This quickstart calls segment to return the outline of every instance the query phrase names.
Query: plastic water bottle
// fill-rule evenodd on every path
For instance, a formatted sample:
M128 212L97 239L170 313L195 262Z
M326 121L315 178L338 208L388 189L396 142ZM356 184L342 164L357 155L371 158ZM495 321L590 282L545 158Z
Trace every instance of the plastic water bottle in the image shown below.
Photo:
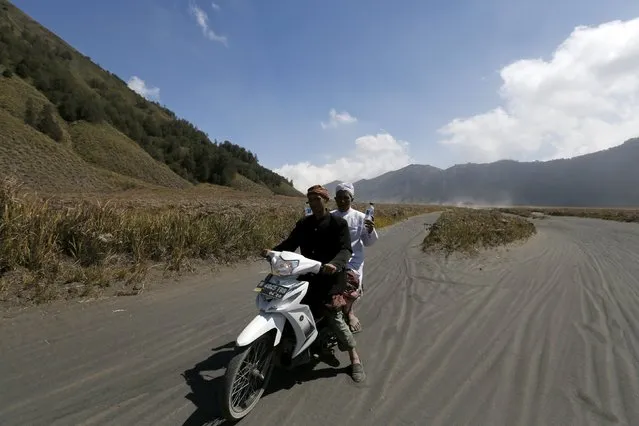
M374 203L371 202L365 213L365 220L372 220L372 218L374 215Z
M313 214L312 210L308 202L306 202L305 209L305 216L309 216Z

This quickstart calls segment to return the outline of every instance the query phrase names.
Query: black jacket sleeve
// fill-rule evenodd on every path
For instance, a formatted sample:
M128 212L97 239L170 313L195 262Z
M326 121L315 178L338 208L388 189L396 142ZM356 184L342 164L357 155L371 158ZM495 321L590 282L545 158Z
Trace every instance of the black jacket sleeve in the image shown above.
M348 224L345 220L340 218L340 220L336 220L336 224L335 226L339 243L340 250L337 254L329 263L335 266L339 269L345 268L352 255L352 248L350 234Z
M274 251L286 251L295 252L299 247L302 241L303 233L302 224L302 220L299 220L296 224L294 228L286 239L280 243L280 244L273 248Z

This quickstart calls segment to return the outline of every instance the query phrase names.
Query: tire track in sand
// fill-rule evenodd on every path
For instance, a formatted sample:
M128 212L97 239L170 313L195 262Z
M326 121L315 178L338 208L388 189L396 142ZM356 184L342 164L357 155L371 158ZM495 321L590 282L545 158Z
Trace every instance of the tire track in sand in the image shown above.
M639 384L635 378L638 358L637 312L636 307L639 301L637 294L637 275L639 269L636 265L636 255L630 250L611 250L606 243L615 238L606 239L599 233L593 233L592 237L585 239L582 249L589 258L589 267L582 270L582 283L584 305L582 323L578 325L584 342L586 354L583 377L579 386L575 392L579 403L610 424L632 424L631 420L639 415L637 400L639 396ZM620 247L633 247L629 243ZM616 271L612 277L609 271ZM611 233L614 238L615 232L614 228Z

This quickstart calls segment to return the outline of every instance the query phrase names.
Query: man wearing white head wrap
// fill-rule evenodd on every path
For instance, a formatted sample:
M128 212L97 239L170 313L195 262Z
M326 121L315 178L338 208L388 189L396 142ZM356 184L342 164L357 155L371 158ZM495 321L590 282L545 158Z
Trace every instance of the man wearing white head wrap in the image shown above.
M331 214L344 218L348 223L353 254L348 264L348 269L356 272L359 278L359 298L363 293L363 287L362 283L364 260L364 248L373 245L379 238L374 226L374 221L365 220L365 214L351 207L355 192L353 184L344 182L337 185L335 199L338 209L331 211ZM361 331L361 323L354 313L353 306L354 299L348 305L343 308L343 313L348 319L349 325L353 333Z
M352 183L341 183L337 185L336 190L336 196L341 191L345 191L351 195L351 200L354 199L355 194L354 191L354 187Z

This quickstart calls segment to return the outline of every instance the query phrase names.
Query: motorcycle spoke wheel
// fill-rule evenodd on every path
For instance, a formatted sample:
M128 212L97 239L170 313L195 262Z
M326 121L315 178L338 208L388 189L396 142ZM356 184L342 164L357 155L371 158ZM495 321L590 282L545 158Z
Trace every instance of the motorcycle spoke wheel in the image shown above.
M273 336L269 334L261 337L245 348L241 348L229 364L227 371L224 396L224 410L227 418L237 420L246 416L255 406L264 392L273 369L273 364L272 360L274 355Z

